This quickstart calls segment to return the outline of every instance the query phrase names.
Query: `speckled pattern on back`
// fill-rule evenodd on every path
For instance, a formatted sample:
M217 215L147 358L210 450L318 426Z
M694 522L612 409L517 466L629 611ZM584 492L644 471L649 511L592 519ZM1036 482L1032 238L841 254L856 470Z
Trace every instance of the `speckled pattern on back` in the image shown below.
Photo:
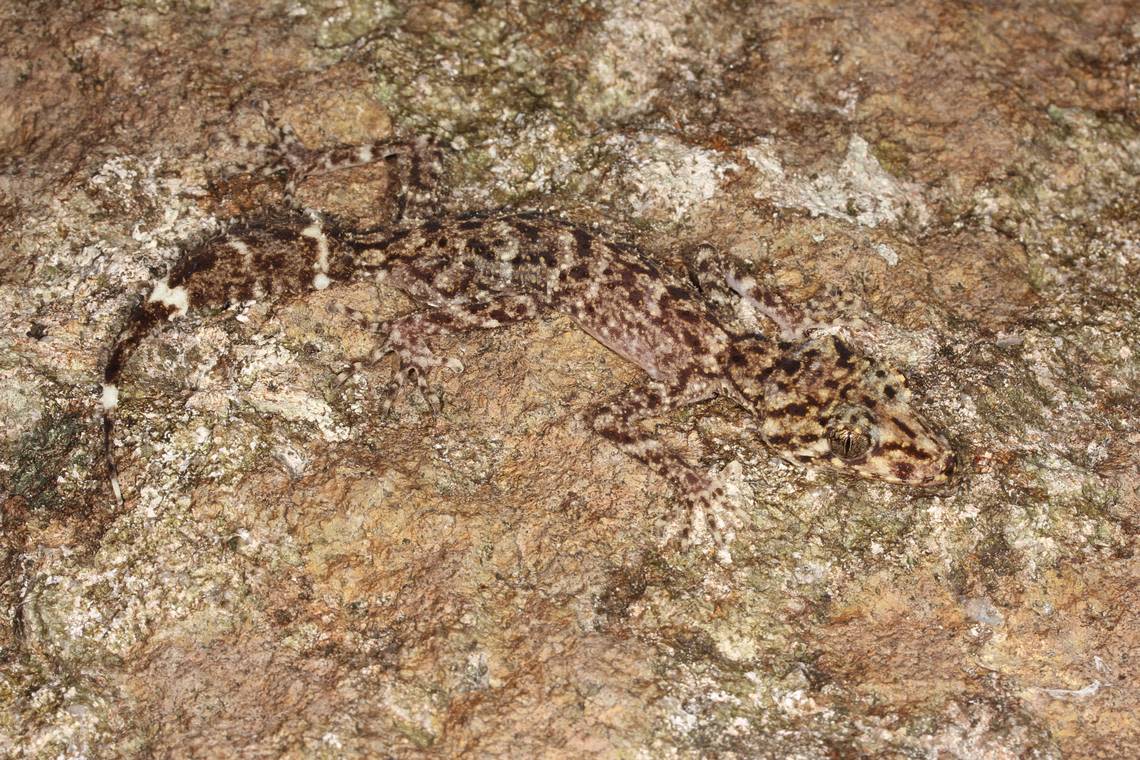
M727 560L726 544L743 520L719 483L641 427L639 421L720 395L733 399L754 417L761 439L784 459L806 465L821 465L859 476L919 487L942 485L954 474L953 449L914 410L901 373L859 353L824 326L810 320L706 246L692 260L691 278L683 279L656 264L644 252L548 213L502 210L439 217L358 230L299 206L291 200L294 186L310 174L381 160L406 164L410 189L422 185L429 141L391 142L321 151L307 150L288 129L269 122L276 135L270 168L287 171L286 200L281 210L231 226L224 235L193 245L132 311L105 365L102 405L106 461L115 498L123 500L113 453L114 412L119 402L119 381L129 356L155 325L199 307L323 289L337 283L374 277L394 284L421 305L416 312L380 322L344 309L379 337L371 361L394 351L400 363L386 402L403 387L414 388L437 410L428 375L439 366L462 369L457 361L436 356L428 343L433 336L498 327L552 312L563 312L603 345L644 370L648 379L589 412L594 431L669 480L688 513L684 540L709 533ZM734 334L714 304L742 297L773 323L773 335Z

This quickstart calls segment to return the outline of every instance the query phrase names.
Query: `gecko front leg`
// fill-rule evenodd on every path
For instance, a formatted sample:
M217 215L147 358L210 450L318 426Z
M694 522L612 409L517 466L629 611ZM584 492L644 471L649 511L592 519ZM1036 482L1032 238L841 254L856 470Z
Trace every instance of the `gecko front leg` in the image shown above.
M711 245L701 244L687 260L690 277L708 298L722 308L734 306L738 299L749 304L761 315L776 325L781 338L785 340L800 340L806 329L815 325L802 306L791 303L772 290L761 286L752 274L748 273L738 261L729 257L720 257Z
M734 258L718 256L712 245L701 244L687 260L690 277L711 300L721 307L738 299L751 306L756 312L776 325L780 339L788 341L801 341L810 333L820 331L834 332L837 325L861 325L867 323L863 316L869 311L862 299L852 293L834 287L813 297L810 303L792 303L771 288L765 287Z
M540 305L534 296L527 294L510 294L484 301L449 304L412 313L386 320L372 320L350 308L342 310L367 330L381 336L383 340L365 359L353 362L349 370L341 374L341 381L346 380L350 372L373 365L390 353L395 353L399 362L399 367L388 385L382 408L384 415L389 412L394 401L409 385L414 385L420 396L434 413L439 413L441 405L439 394L430 387L429 374L439 366L461 373L463 366L457 359L440 357L432 351L427 339L438 336L447 336L475 329L492 329L534 318L540 313Z
M718 559L726 564L731 562L728 546L738 528L744 524L744 517L728 497L722 485L715 479L699 471L695 465L639 426L641 420L665 414L675 409L713 397L717 389L713 381L690 381L683 386L679 384L672 388L660 382L654 381L629 389L614 400L598 408L593 415L592 424L594 430L618 446L624 452L647 465L671 484L687 509L685 525L680 531L682 546L687 547L706 531L716 545ZM675 531L667 530L666 542Z

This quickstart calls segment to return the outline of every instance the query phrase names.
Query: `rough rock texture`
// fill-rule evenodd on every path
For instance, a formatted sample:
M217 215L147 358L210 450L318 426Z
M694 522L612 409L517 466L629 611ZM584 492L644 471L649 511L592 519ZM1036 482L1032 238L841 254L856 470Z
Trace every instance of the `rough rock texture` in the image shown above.
M18 757L269 756L976 757L1140 756L1140 570L1137 559L1140 428L1140 16L1134 2L638 2L542 3L160 0L107 3L0 3L0 551L0 754ZM101 465L96 408L100 366L134 296L177 255L177 244L279 195L273 180L225 173L245 156L215 137L223 131L264 139L246 103L266 100L313 145L429 131L450 144L440 202L456 210L507 204L557 209L647 247L670 266L684 246L704 239L747 260L798 300L831 286L860 293L875 326L873 352L905 368L928 415L951 433L966 470L954 490L926 495L786 466L741 432L740 412L725 402L696 407L661 422L660 433L719 471L754 518L728 565L656 545L656 523L671 510L667 485L590 434L581 413L637 378L637 372L560 317L445 342L467 372L443 377L447 405L439 417L410 402L386 420L372 414L390 366L379 365L348 391L335 385L337 366L367 350L367 337L329 308L339 300L380 315L410 307L398 292L362 286L185 320L144 345L125 373L121 439L127 507L116 510ZM390 179L379 166L305 183L305 202L363 221L390 218Z

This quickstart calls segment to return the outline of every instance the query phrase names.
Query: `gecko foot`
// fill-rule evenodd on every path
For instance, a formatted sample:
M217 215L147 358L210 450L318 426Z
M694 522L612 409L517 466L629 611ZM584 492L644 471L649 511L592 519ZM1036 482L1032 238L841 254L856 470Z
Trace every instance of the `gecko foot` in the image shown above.
M458 374L464 370L462 363L453 358L442 359L427 351L413 353L408 351L396 350L399 361L399 367L386 387L381 405L382 414L386 416L390 413L396 399L413 388L419 396L434 414L439 414L442 406L442 395L432 387L429 378L431 371L439 367L444 367Z
M676 517L664 525L664 538L665 544L677 538L683 551L687 551L706 541L711 541L717 561L725 565L731 564L732 559L729 547L737 532L747 524L747 517L740 507L735 504L717 479L692 473L686 473L682 497L685 513Z
M395 184L393 195L395 223L410 217L430 216L439 204L437 185L445 154L445 145L433 136L392 137L355 144L342 143L310 148L304 143L289 124L277 118L266 101L254 100L238 104L234 110L257 112L269 135L268 141L259 141L220 130L210 133L210 145L248 155L248 160L231 164L217 176L225 183L241 175L264 179L279 179L282 183L282 202L287 209L302 210L306 208L298 197L298 189L308 178L365 165L381 163L388 167Z
M432 351L425 337L440 328L438 321L425 320L422 314L413 314L391 320L376 320L357 310L346 306L337 306L336 311L353 320L363 329L380 337L382 341L366 358L353 361L337 374L337 386L345 385L362 370L372 368L389 354L395 354L398 361L397 369L383 391L380 406L381 417L389 415L397 398L413 389L434 413L440 413L441 397L431 386L429 379L432 372L441 367L448 369L457 374L464 371L463 363L453 357L441 358Z
M406 334L397 325L391 325L385 343L372 352L368 359L368 364L375 364L389 353L395 353L398 360L398 366L385 390L380 410L385 417L389 414L396 399L411 389L424 401L434 414L439 414L441 407L441 396L430 384L429 377L433 371L441 367L448 369L457 374L463 371L463 364L455 358L442 358L436 355L423 340Z

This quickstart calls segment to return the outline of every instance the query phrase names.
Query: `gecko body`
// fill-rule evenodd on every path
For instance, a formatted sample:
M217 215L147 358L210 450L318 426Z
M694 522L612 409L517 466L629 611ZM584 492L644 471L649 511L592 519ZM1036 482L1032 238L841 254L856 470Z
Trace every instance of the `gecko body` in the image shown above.
M954 474L953 449L912 408L904 379L897 371L861 354L827 330L812 329L795 309L706 251L687 280L658 265L644 252L551 214L505 210L449 216L364 230L339 224L314 212L293 208L230 228L226 233L192 247L134 310L113 348L104 371L103 418L106 459L116 498L122 499L113 452L114 417L123 369L136 346L156 325L201 306L305 292L365 277L388 281L409 295L420 307L408 314L380 322L352 312L379 340L369 362L395 352L399 363L390 391L412 387L438 408L429 377L439 367L461 368L457 361L436 356L430 345L432 337L478 329L492 329L557 311L569 315L581 329L646 373L646 380L591 410L592 429L669 480L691 517L686 532L706 530L721 546L741 522L719 483L645 430L639 421L721 395L736 401L752 416L762 441L783 457L799 464L825 466L862 477L921 487L943 484ZM775 325L774 335L739 334L714 309L712 295L717 289L755 304ZM350 154L372 160L377 150Z

